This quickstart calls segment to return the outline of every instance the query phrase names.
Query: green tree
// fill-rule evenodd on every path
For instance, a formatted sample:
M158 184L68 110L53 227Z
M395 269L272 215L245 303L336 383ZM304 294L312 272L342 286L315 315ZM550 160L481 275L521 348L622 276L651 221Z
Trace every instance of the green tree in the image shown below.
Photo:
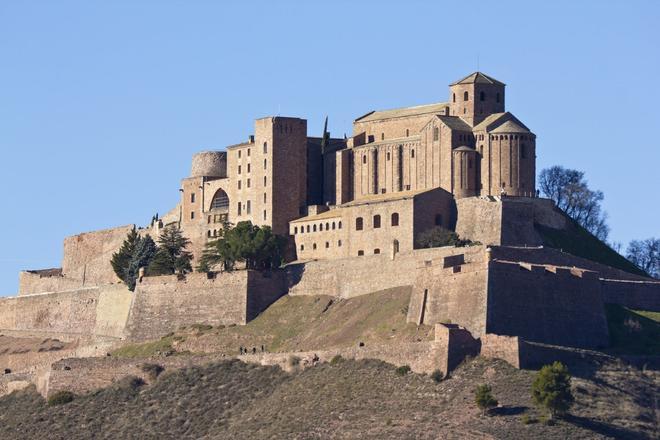
M185 250L190 243L188 239L184 237L180 229L174 226L168 226L162 232L158 240L158 249L148 267L146 272L150 275L162 275L178 273L186 273L192 271L191 261L193 257L191 253Z
M279 267L282 262L282 254L285 242L284 238L273 233L269 226L258 227L247 221L237 223L235 227L228 225L224 228L220 238L208 243L200 259L200 263L197 268L199 271L208 272L215 264L222 264L223 270L232 270L237 262L244 262L247 269L262 270Z
M112 267L116 275L120 279L126 284L128 284L128 268L136 247L140 240L140 236L137 232L135 227L133 227L122 244L122 245L118 251L112 255L111 262Z
M489 410L497 406L498 402L492 394L492 390L490 386L486 384L482 384L477 386L474 392L475 396L475 402L484 414Z
M471 244L471 240L464 240L459 237L457 233L454 232L439 226L437 226L419 234L416 238L416 248L429 248L445 246L455 246L462 247Z
M139 274L139 269L148 266L156 253L157 249L156 245L152 238L148 235L143 238L141 238L135 247L134 251L128 266L126 283L130 291L134 291L136 285L136 281Z
M543 366L534 379L532 386L532 396L536 405L549 411L552 417L565 414L573 403L574 399L571 389L571 377L566 366L559 362L555 362L550 365Z

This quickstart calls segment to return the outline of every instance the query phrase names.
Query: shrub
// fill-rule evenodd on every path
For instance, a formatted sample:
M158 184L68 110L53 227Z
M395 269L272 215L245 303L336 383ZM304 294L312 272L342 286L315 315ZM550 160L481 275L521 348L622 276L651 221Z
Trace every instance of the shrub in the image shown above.
M335 365L343 361L344 360L342 356L338 354L331 359L330 363L333 365Z
M439 226L437 226L419 234L416 238L415 242L416 248L431 248L445 246L450 246L461 247L468 246L473 243L469 240L463 240L454 232Z
M537 374L532 385L532 396L535 403L540 407L548 411L552 417L558 415L562 415L567 412L574 400L571 389L571 377L566 366L559 362L554 362L553 364L544 366Z
M444 374L439 369L435 369L430 375L431 379L438 383L442 381L444 377Z
M398 367L395 371L397 375L401 376L405 376L407 374L411 371L411 369L409 365L405 365Z
M293 370L297 369L300 364L301 359L297 356L292 355L287 358L287 366L289 370Z
M164 367L158 364L148 363L141 365L141 370L146 373L151 381L153 381L164 371Z
M537 422L537 420L533 417L528 414L524 414L521 418L521 422L525 425L527 425L532 424Z
M48 397L48 404L52 406L57 405L65 404L70 402L74 400L75 396L73 392L67 391L57 391Z
M146 384L142 378L136 376L132 376L128 375L121 379L117 383L117 387L121 389L126 390L135 391Z
M475 401L477 405L482 411L484 413L498 405L498 401L494 397L492 394L492 390L490 386L486 384L478 385L475 391Z

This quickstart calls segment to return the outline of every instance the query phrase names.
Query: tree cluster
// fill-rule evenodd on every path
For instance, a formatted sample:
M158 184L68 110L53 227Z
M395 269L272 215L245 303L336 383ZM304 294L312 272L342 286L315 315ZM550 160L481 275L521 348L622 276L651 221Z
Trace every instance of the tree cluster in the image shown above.
M458 234L454 232L439 226L437 226L419 234L416 238L416 248L429 248L445 246L465 247L474 243L469 240L461 239Z
M128 287L130 291L134 291L140 268L145 268L145 275L159 275L190 272L192 269L191 264L192 254L184 249L191 243L184 237L178 228L170 226L164 229L158 240L158 246L148 234L141 238L134 227L128 234L121 247L112 257L111 264L115 273Z
M632 240L628 246L626 257L633 263L652 277L656 278L660 278L660 239L654 238L650 238L645 240Z
M257 226L248 221L238 222L233 228L228 222L224 226L219 239L207 243L202 255L197 269L201 272L209 272L215 265L220 265L223 270L230 271L235 268L236 263L244 263L246 269L263 270L279 267L282 263L285 239L273 233L269 226Z
M609 227L606 222L607 214L602 210L601 203L605 197L602 191L594 191L589 188L582 171L567 169L560 166L554 166L547 169L542 170L539 176L539 186L543 195L553 200L557 206L584 228L602 241L606 241L609 233Z

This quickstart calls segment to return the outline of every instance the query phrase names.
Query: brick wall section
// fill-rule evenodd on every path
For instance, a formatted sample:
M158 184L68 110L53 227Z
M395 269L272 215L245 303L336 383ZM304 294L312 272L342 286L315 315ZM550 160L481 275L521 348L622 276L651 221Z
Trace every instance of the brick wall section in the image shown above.
M393 260L390 255L384 254L333 260L322 260L288 265L286 268L290 295L325 295L346 298L362 295L391 288L405 286L412 286L415 280L417 268L423 266L427 262L440 261L447 255L465 254L468 261L485 258L477 255L483 252L484 247L475 246L468 248L458 248L448 247L428 249L422 249L411 252L397 254Z
M485 333L518 336L527 340L553 344L580 347L606 347L609 343L609 337L600 287L600 282L595 272L578 272L565 268L556 268L533 265L523 265L493 261L489 263L486 329Z
M601 279L601 286L604 302L609 303L618 304L633 309L660 312L660 281L642 281Z
M175 276L145 277L137 286L126 328L126 337L131 340L139 341L158 338L183 326L197 323L215 325L244 324L286 292L283 273L275 271L264 274L254 271L242 270L218 274L215 278L209 279L207 275L198 273L190 274L180 280Z
M32 332L42 332L54 335L92 335L121 337L130 305L131 293L122 285L108 285L106 286L89 288L53 293L26 295L0 300L0 328L5 329Z
M90 286L113 283L118 281L110 263L112 254L118 250L129 231L133 228L133 224L115 228L79 234L64 239L64 257L62 263L62 272L65 277L80 280L83 286Z

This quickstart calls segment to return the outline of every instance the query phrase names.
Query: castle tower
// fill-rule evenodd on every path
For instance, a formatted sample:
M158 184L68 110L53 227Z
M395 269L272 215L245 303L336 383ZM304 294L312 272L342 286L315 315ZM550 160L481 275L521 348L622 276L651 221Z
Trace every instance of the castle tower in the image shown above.
M480 72L475 72L462 79L451 84L449 99L451 116L458 116L471 126L474 126L493 113L501 113L505 111L505 84Z

